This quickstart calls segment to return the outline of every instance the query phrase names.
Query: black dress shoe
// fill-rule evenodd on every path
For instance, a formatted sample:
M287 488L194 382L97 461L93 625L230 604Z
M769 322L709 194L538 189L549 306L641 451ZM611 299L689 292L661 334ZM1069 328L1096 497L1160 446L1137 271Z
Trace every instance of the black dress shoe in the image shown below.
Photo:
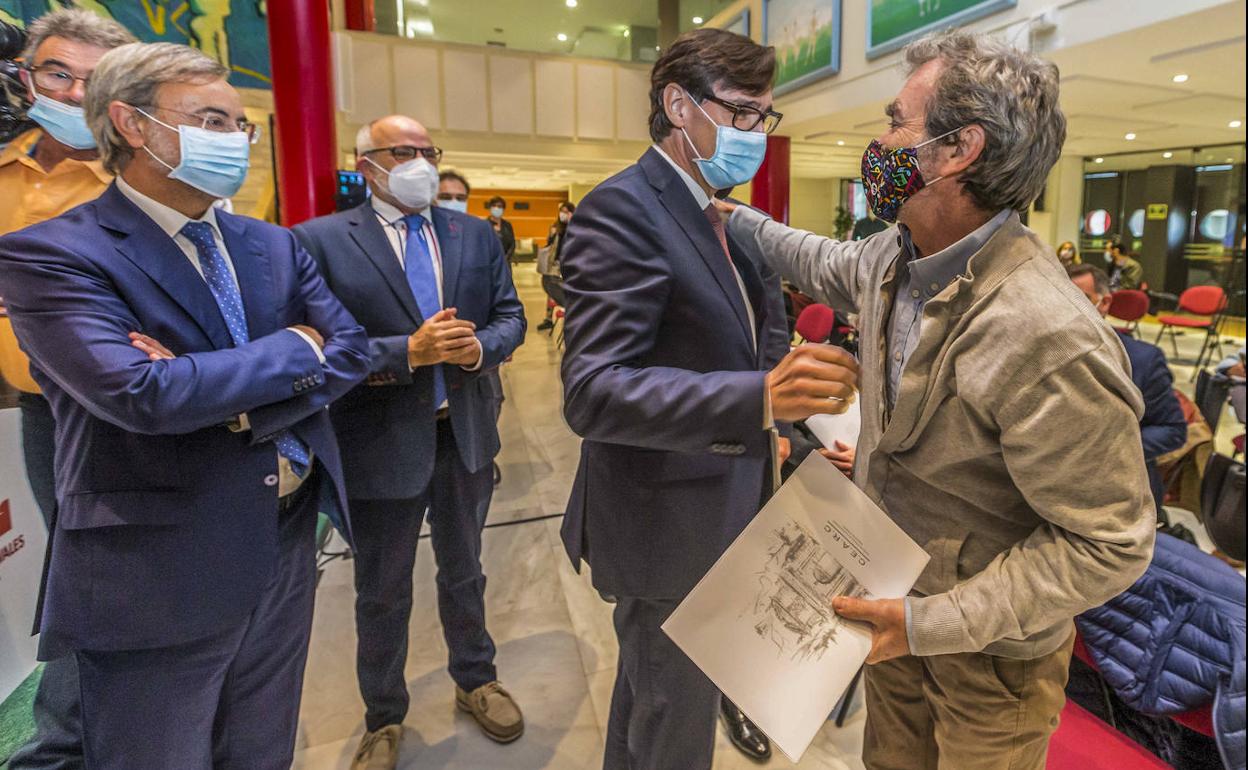
M549 319L544 319L536 328L537 331L543 331L547 330L552 329L554 325L553 321Z
M769 740L736 705L726 697L721 696L720 716L732 744L750 759L760 762L768 761L771 756L771 749Z

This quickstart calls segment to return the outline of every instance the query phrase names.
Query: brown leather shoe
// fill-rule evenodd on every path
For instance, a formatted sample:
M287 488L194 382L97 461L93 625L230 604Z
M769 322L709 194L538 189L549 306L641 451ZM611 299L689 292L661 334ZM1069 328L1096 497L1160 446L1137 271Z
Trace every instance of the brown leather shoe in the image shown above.
M509 743L519 738L524 732L523 716L519 708L507 691L503 689L499 682L493 681L468 693L456 686L456 703L461 710L470 713L488 737L499 743Z
M388 725L376 731L366 733L363 737L351 764L351 770L392 770L396 768L402 736L402 725Z

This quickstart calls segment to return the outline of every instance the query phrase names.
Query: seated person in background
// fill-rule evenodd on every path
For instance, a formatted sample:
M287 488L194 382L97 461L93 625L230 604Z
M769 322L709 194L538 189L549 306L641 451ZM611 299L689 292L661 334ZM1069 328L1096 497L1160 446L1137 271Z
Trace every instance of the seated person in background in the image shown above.
M1116 291L1122 289L1139 289L1143 281L1143 269L1139 262L1131 257L1122 241L1115 239L1109 243L1109 256L1108 277L1110 291Z
M557 306L566 306L566 297L563 290L559 262L566 235L568 224L576 208L575 204L569 201L565 201L560 204L556 222L551 224L546 247L549 253L548 263L542 272L542 286L544 291ZM553 307L548 305L543 322L536 327L539 332L553 328Z
M1074 243L1070 241L1065 241L1057 249L1057 256L1063 267L1081 264L1081 259Z
M1245 379L1245 346L1241 346L1238 352L1223 359L1219 363L1215 369L1215 374L1227 377Z
M1160 512L1164 493L1161 475L1156 466L1156 458L1183 446L1187 435L1187 426L1182 409L1173 391L1173 380L1164 354L1160 348L1119 332L1118 335L1126 350L1130 362L1132 380L1143 396L1145 408L1140 424L1143 450L1153 494ZM1093 265L1082 264L1069 266L1067 273L1093 304L1102 317L1107 316L1111 301L1110 280L1104 271Z

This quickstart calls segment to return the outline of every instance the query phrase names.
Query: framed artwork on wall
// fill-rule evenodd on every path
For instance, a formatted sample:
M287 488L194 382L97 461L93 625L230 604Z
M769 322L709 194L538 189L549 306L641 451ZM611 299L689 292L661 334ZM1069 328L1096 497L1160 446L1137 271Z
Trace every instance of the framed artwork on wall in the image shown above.
M931 31L960 26L979 18L1015 6L1018 0L868 0L867 41L867 59L873 59L898 49L915 39Z
M776 71L775 94L779 95L835 74L840 70L841 26L841 0L766 0L764 4L764 43L776 47Z

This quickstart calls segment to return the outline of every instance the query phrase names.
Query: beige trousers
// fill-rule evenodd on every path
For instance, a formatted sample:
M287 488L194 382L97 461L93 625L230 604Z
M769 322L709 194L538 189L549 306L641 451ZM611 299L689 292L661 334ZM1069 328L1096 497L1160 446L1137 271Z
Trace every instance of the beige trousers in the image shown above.
M863 756L867 770L1044 770L1049 739L1057 727L1065 699L1064 688L1067 681L1074 635L1054 653L1032 660L1018 660L977 653L970 653L921 657L909 656L866 667L865 690L867 712Z

